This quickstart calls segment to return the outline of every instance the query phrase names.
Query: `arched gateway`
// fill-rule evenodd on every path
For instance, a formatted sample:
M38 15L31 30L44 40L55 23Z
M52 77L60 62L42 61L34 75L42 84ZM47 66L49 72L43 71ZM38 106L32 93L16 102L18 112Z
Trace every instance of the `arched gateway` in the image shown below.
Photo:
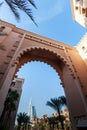
M70 113L71 119L73 126L73 130L77 130L77 126L83 125L87 125L87 66L83 60L82 59L75 47L70 46L66 44L52 40L24 30L18 28L11 24L1 21L0 22L0 116L1 114L3 109L3 105L9 88L12 81L15 75L15 74L22 65L27 62L32 61L42 61L48 64L49 64L56 70L60 77L66 95L68 106Z

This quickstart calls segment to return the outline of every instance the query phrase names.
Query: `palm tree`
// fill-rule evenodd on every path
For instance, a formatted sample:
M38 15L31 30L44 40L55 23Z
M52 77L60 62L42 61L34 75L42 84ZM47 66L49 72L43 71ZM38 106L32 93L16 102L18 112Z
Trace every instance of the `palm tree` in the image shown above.
M17 116L17 118L18 130L20 130L21 126L22 126L23 114L21 113L20 112Z
M0 123L0 130L9 130L9 128L5 125Z
M0 120L3 124L8 124L8 121L9 123L11 116L10 118L11 112L16 110L16 101L18 100L19 96L19 95L16 90L13 90L9 89L7 97L4 104L4 107Z
M31 124L30 119L30 118L25 112L23 113L20 112L17 116L17 120L18 128L16 129L20 130L21 128L25 129L29 128L27 129L29 130L30 124Z
M35 24L37 25L32 14L32 9L30 7L31 4L34 8L38 9L37 8L33 0L5 0L5 1L13 13L17 19L18 21L20 18L20 16L18 10L21 10L26 13L29 17L34 23ZM4 1L0 3L0 7L4 2Z
M64 130L64 126L63 121L61 115L61 110L63 106L67 106L66 99L64 96L62 96L58 98L51 98L51 101L47 101L46 105L50 106L52 108L57 111L57 112L59 116L59 120L61 124L62 130Z
M55 117L49 117L48 120L49 126L50 124L50 129L54 130L55 122Z
M30 123L30 118L26 113L24 120L23 127L24 125L25 130L28 129L29 130L31 122Z

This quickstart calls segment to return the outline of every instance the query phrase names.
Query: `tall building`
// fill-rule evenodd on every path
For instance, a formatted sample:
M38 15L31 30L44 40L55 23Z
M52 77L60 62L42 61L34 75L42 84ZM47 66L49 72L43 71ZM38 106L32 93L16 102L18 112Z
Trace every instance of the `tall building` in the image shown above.
M72 15L73 19L84 27L87 28L87 0L71 0L72 11Z
M83 60L85 61L85 62L87 66L87 32L79 42L76 47L76 48L78 51Z
M24 82L24 79L20 78L14 78L13 82L12 80L11 87L10 85L11 90L15 91L16 90L19 95L19 97L15 104L16 108L16 110L11 112L11 117L10 126L9 130L13 130L14 129L15 121L16 116L18 108L21 95L22 91L22 87Z
M31 122L36 116L36 110L35 106L32 106L32 102L30 101L29 108L29 112L28 114L30 117Z

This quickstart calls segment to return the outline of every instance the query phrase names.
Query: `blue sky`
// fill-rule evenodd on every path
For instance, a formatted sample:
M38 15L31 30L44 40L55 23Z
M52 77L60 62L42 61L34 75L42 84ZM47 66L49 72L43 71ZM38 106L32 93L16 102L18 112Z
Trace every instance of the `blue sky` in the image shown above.
M35 20L38 25L38 27L36 27L30 19L24 14L26 13L21 12L21 19L18 23L12 13L4 2L3 6L0 9L0 19L1 19L8 22L13 24L22 29L27 30L52 39L63 42L63 43L68 44L72 46L76 46L77 44L86 32L86 29L84 28L74 21L73 21L70 4L70 0L35 0L35 2L37 6L38 9L37 10L33 8L33 13ZM37 114L40 118L43 114L48 114L49 117L54 111L46 105L46 101L50 100L52 98L57 97L64 94L62 86L60 85L60 81L58 75L53 68L48 65L43 63L44 62L31 62L27 64L26 64L22 67L18 73L18 76L24 78L25 80L23 88L23 92L21 98L21 100L18 112L28 112L29 106L29 102L31 98L32 102L32 106L33 104L36 108Z

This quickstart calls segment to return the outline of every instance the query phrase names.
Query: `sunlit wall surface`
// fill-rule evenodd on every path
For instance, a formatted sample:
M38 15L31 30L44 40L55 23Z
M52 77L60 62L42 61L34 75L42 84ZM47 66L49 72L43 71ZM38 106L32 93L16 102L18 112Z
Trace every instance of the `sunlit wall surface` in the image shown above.
M87 0L71 0L72 11L72 15L73 19L84 27L87 28Z
M82 58L85 62L87 65L87 32L83 37L78 44L76 48L77 48L78 51Z

